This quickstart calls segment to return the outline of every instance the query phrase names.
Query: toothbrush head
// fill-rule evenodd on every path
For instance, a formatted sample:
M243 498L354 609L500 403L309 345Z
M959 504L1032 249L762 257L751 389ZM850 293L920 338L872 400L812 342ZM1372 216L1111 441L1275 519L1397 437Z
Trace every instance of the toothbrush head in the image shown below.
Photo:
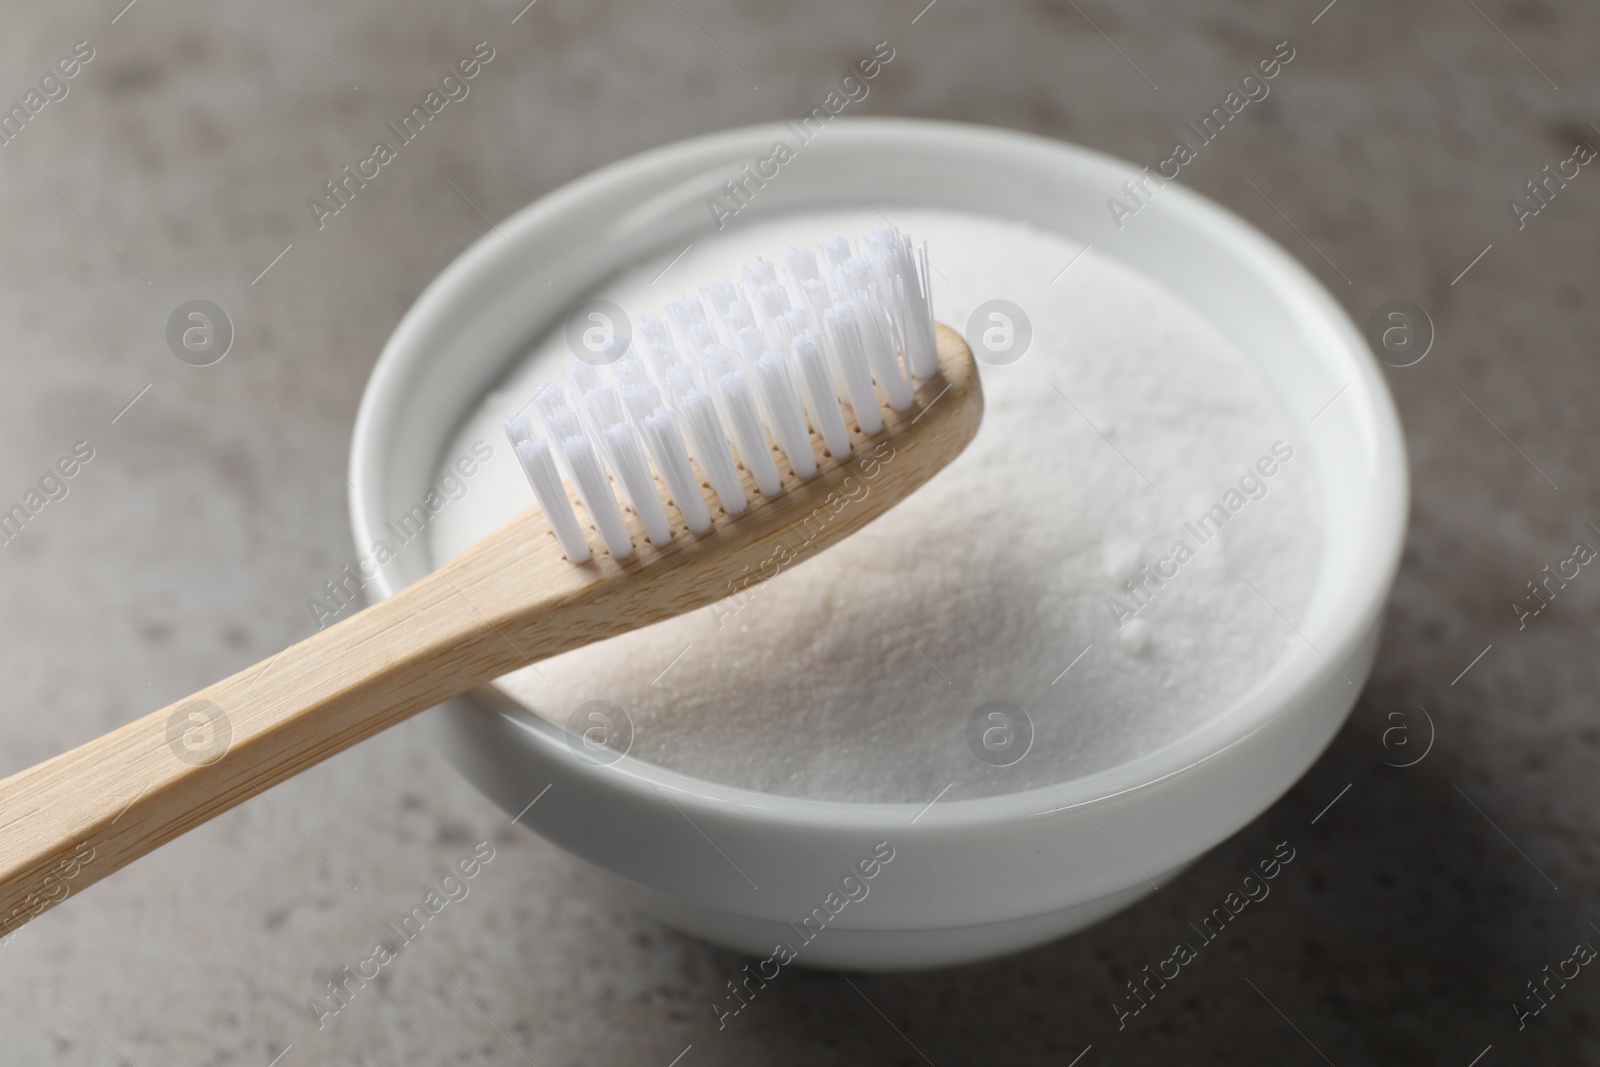
M650 353L603 368L574 364L566 373L567 391L545 386L532 403L541 417L512 416L505 429L560 551L573 566L595 561L589 535L594 533L612 562L630 566L696 548L717 535L790 527L810 550L826 546L891 506L955 457L975 435L984 404L971 351L958 334L933 320L927 251L896 230L885 228L858 242L837 235L822 244L822 259L835 267L823 278L814 252L791 248L782 273L760 259L734 280L717 281L663 309L680 344L675 349L661 318L649 317ZM682 350L690 333L730 340Z

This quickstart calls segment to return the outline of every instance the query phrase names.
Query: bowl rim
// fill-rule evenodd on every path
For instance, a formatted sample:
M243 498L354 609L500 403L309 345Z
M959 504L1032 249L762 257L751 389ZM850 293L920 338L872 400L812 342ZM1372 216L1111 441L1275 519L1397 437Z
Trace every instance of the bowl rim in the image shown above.
M1281 298L1296 304L1297 315L1314 315L1351 376L1343 394L1369 437L1373 461L1369 550L1310 635L1261 680L1202 726L1134 758L1077 778L1014 792L939 802L898 802L827 800L768 793L696 777L630 756L608 765L592 764L571 750L555 726L530 713L482 709L512 719L546 757L562 762L564 771L652 804L684 803L707 814L737 809L781 824L903 830L913 815L924 831L993 826L1022 817L1093 804L1140 791L1197 768L1249 739L1329 678L1377 624L1402 556L1409 505L1409 478L1402 430L1388 385L1362 334L1324 285L1282 247L1237 214L1176 181L1163 190L1163 211L1183 213L1211 235L1234 241L1235 251L1272 272ZM582 202L599 199L642 175L664 170L675 173L687 162L724 164L762 151L789 131L784 123L764 123L704 134L646 150L588 172L539 197L481 235L427 285L386 342L363 392L352 436L350 513L357 550L373 542L381 528L386 439L412 370L431 356L419 340L482 280L515 268L512 241ZM841 116L829 125L828 145L878 150L894 139L1021 154L1067 167L1098 169L1122 178L1141 169L1128 161L1068 142L1005 128L929 119ZM369 585L383 598L399 588L388 570L381 570Z

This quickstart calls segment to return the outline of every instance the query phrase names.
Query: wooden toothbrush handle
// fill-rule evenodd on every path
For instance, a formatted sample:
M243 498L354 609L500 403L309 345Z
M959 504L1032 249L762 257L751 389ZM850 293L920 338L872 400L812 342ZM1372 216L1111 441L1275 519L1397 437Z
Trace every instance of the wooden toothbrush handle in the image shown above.
M532 662L702 607L793 566L871 522L949 463L975 435L983 412L982 392L972 354L960 336L941 324L937 329L940 376L918 383L914 405L884 414L885 430L871 438L852 425L849 459L826 462L821 438L812 434L820 471L767 501L746 472L743 476L750 507L736 519L724 516L707 536L680 535L657 549L630 518L636 553L622 562L598 553L581 567L568 564L538 509L530 509L461 556L407 588L272 658L54 759L0 781L0 939L28 919L174 837L305 769L426 708ZM717 505L714 491L704 487L708 511Z
M278 655L48 761L0 781L0 939L50 906L204 821L417 712L567 645L554 625L539 631L489 620L497 614L480 576L485 561L464 560L292 646Z

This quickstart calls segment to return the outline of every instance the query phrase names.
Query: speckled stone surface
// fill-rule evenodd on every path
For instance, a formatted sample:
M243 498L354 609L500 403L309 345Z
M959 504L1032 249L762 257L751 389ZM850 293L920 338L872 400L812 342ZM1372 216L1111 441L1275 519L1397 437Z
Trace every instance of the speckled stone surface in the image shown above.
M1027 129L1151 163L1253 63L1289 39L1294 63L1184 174L1184 180L1255 222L1309 264L1359 322L1390 298L1421 303L1439 335L1425 361L1387 372L1407 425L1415 490L1412 529L1375 678L1331 751L1281 802L1158 894L1083 935L1008 960L932 974L853 978L793 971L719 1031L710 1005L744 962L636 915L593 875L492 808L407 724L273 789L46 914L0 948L0 1064L699 1064L1576 1063L1600 1059L1600 975L1584 967L1520 1025L1513 1003L1584 940L1597 944L1595 639L1600 635L1600 578L1586 570L1520 630L1511 603L1580 539L1600 547L1596 420L1600 173L1587 166L1520 230L1507 199L1584 140L1600 145L1599 8L1550 0L1207 2L1120 0L982 5L966 0L771 5L522 1L441 5L269 0L222 6L117 0L9 7L0 17L0 102L20 101L55 60L86 39L95 56L0 152L0 499L9 507L80 440L95 456L0 554L0 774L16 771L270 655L312 629L304 601L350 557L343 468L361 387L392 325L429 280L494 220L596 166L678 137L805 112L878 40L897 50L858 112L943 117ZM319 232L304 202L481 39L496 50L470 90ZM495 856L412 945L320 1029L310 999L483 840ZM1113 1004L1282 840L1297 850L1281 877L1121 1030ZM226 360L200 369L174 359L163 336L170 312L194 297L225 307L237 333Z

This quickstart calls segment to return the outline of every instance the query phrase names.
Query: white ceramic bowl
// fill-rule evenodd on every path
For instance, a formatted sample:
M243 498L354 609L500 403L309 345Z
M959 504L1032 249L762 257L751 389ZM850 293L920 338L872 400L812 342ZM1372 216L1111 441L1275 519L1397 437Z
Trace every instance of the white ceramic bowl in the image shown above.
M1330 529L1311 604L1297 625L1306 640L1211 724L1140 758L1052 788L934 805L825 802L764 794L684 776L629 757L609 766L581 759L561 729L483 693L429 713L426 721L455 765L511 815L551 788L521 820L562 847L622 879L643 906L678 928L762 957L786 940L802 965L879 969L948 965L1029 947L1085 926L1129 904L1257 816L1297 780L1340 728L1371 668L1384 604L1400 557L1408 503L1401 429L1384 381L1359 332L1322 286L1279 246L1218 205L1172 182L1119 231L1104 205L1137 167L1078 147L999 129L907 120L837 119L753 199L743 218L873 203L948 208L1021 219L1087 242L1149 274L1208 314L1274 386L1321 475ZM782 125L723 132L654 150L591 173L526 207L472 245L428 287L390 338L365 393L354 434L352 520L361 552L429 488L450 435L527 346L598 282L644 256L679 247L713 228L705 197L793 133ZM832 915L826 897L880 841L895 851L862 898ZM383 596L419 577L429 562L407 554L381 571L374 584ZM797 926L821 906L827 932L805 943Z

